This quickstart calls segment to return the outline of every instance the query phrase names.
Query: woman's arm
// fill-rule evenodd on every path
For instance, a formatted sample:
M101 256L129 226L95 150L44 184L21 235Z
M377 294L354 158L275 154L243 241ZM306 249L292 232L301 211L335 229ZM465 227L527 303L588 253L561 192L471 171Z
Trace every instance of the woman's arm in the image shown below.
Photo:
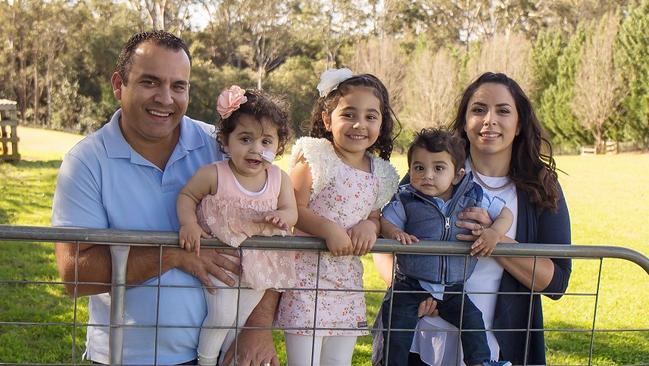
M309 167L302 159L293 168L290 175L294 188L298 212L298 219L296 224L296 228L302 231L325 239L329 250L336 256L348 255L352 254L353 248L351 240L345 229L336 223L321 216L314 213L308 206L312 185L312 179Z
M380 277L385 282L387 287L391 286L393 275L393 263L394 261L393 254L389 253L372 253L373 260Z
M571 272L571 258L537 258L535 263L534 258L527 258L495 257L498 261L511 275L528 288L532 288L532 280L534 276L534 290L555 293L557 294L547 296L553 299L558 299L567 288ZM536 242L544 244L571 244L570 216L562 191L560 194L557 210L553 212L546 209L539 215L537 231L538 235Z

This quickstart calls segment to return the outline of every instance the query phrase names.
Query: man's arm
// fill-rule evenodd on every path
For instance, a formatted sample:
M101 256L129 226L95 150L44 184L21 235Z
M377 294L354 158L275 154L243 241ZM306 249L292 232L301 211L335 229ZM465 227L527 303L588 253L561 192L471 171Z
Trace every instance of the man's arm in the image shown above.
M234 281L224 269L234 273L239 273L239 266L222 255L215 250L204 250L200 257L178 248L163 247L162 262L160 266L160 248L131 246L129 253L127 267L127 284L139 284L149 279L176 267L196 277L206 286L213 286L207 274L211 274L230 286L234 286ZM66 289L69 295L74 295L81 296L108 292L110 288L112 270L110 249L109 245L99 245L56 243L55 254L60 275L65 284ZM100 283L106 285L94 284L74 284L79 282L86 283ZM78 261L76 258L78 248Z
M52 226L65 227L108 228L109 222L102 199L100 182L84 162L69 153L64 160L59 171L52 212ZM233 285L233 281L222 268L238 274L239 266L212 250L205 252L204 256L198 258L192 253L187 253L176 248L163 248L162 267L160 267L160 248L134 246L130 249L127 268L127 284L137 284L175 267L195 276L204 284L211 285L207 273L211 273L225 283ZM106 292L110 290L111 274L111 256L109 246L105 245L56 243L55 254L60 277L66 282L66 289L71 296L75 294L79 296ZM74 286L79 282L100 284L81 284Z
M274 366L279 366L279 361L276 353L271 330L277 307L281 294L272 290L266 290L265 294L260 302L250 315L246 323L246 327L263 328L266 329L245 329L240 332L237 341L237 365L248 366L262 365L268 363ZM232 362L234 355L235 347L234 343L227 352L224 361L224 365L228 365Z

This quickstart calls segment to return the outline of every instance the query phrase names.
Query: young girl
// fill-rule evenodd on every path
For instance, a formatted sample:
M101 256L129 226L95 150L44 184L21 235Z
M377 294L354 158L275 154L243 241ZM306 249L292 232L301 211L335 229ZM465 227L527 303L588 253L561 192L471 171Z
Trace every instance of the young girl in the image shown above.
M276 155L282 153L289 136L287 112L267 96L257 91L244 90L237 86L233 86L219 94L217 109L221 117L217 138L224 153L229 154L229 160L221 161L201 168L180 192L177 203L177 213L181 227L179 235L180 246L188 250L195 250L199 255L200 239L214 236L223 242L235 247L251 235L286 235L297 220L297 208L292 186L288 175L271 163ZM242 266L241 287L252 287L252 289L230 289L212 276L212 283L226 288L205 289L208 312L199 337L198 357L200 365L215 365L221 348L230 328L243 325L251 312L262 298L265 289L291 287L295 285L295 270L293 258L285 253L274 251L245 250L241 257ZM230 332L227 344L231 341L234 332Z
M388 161L392 148L392 134L393 124L387 89L374 75L354 75L347 69L325 71L318 86L320 97L312 113L310 137L300 138L293 148L291 159L291 179L295 187L299 216L295 233L323 237L330 252L300 252L296 253L297 290L284 292L280 301L277 324L285 329L286 346L289 365L350 365L357 336L368 334L362 281L363 267L358 256L367 253L375 242L380 229L380 210L397 188L398 174Z

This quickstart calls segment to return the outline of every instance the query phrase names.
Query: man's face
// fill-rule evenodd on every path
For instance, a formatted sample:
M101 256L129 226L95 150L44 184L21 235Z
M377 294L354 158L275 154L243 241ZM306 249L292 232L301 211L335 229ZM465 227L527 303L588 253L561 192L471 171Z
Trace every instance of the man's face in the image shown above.
M133 54L130 67L127 71L128 79L126 84L118 74L114 73L111 81L115 95L120 102L122 110L121 122L120 126L128 142L133 145L137 145L167 141L178 137L177 130L182 117L186 112L189 100L189 88L190 62L186 53L182 50L174 50L158 45L151 41L145 41L136 48Z

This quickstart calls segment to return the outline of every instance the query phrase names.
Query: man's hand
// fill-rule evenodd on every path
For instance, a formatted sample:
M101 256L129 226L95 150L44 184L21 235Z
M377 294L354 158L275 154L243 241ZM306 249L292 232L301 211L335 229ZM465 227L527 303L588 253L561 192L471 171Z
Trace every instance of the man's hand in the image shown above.
M238 251L227 249L213 249L203 250L203 254L200 257L187 252L176 249L178 251L179 261L178 268L195 277L205 286L210 293L214 293L216 289L210 287L214 286L209 277L210 274L229 286L235 286L235 281L226 271L239 275L240 273L240 264L222 254L227 254L231 256L238 256Z
M238 340L235 340L226 353L223 364L230 365L235 355L235 343L236 341L237 359L237 365L248 366L256 366L269 364L275 366L279 366L279 362L273 341L271 328L277 306L280 297L280 293L270 290L266 290L265 294L248 318L246 322L246 327L251 327L264 328L266 329L244 329L239 333Z
M242 329L239 333L236 345L237 355L237 365L246 366L255 366L269 364L275 366L280 366L279 361L276 353L271 330L263 329ZM225 355L223 365L229 365L232 363L235 350L235 342L234 341Z

